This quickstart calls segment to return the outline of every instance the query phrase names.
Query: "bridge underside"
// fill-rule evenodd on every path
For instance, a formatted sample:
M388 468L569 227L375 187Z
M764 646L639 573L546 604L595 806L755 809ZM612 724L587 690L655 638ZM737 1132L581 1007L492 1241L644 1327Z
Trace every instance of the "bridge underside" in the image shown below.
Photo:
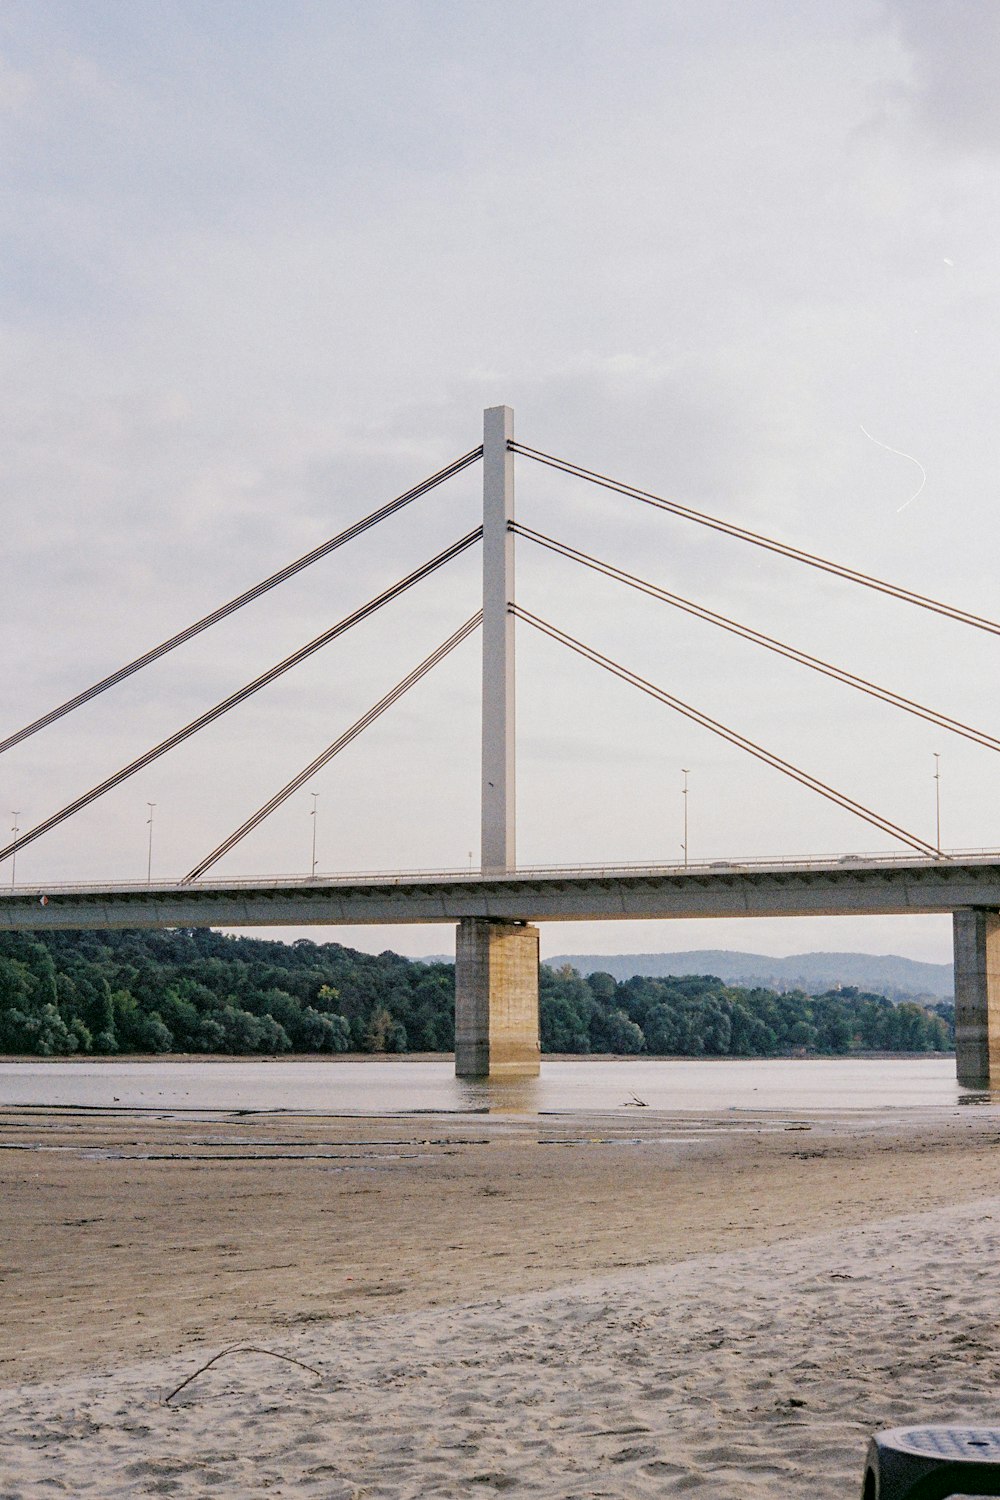
M493 876L442 875L353 879L24 888L0 895L0 931L123 928L229 927L426 923L457 924L457 1072L470 1076L534 1072L538 1066L537 930L527 924L538 921L847 915L953 914L959 1082L968 1087L1000 1087L1000 861L993 857L956 860L878 859L760 865L722 864L690 871L658 870L545 871Z

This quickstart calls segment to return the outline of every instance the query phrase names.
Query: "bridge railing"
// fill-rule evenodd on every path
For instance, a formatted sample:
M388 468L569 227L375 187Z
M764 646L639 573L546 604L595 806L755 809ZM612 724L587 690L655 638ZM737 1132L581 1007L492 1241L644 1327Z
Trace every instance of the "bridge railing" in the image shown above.
M27 883L0 889L0 899L68 895L149 893L155 895L270 889L323 891L332 888L363 885L400 886L415 884L454 884L485 885L579 878L607 879L652 877L699 878L741 874L837 872L936 868L938 860L909 853L880 852L797 858L785 856L720 859L670 863L642 862L523 866L507 874L487 874L466 867L388 871L365 871L318 875L275 875L192 881L114 881L98 883ZM941 866L1000 863L1000 849L943 850Z

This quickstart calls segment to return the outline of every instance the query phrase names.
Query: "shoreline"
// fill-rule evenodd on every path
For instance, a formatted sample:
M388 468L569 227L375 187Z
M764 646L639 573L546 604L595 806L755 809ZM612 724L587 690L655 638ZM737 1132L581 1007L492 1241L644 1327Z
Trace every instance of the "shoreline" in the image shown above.
M454 1052L376 1053L295 1053L260 1054L170 1053L71 1054L63 1056L0 1054L0 1064L158 1064L214 1063L227 1064L302 1062L375 1064L396 1062L441 1063L454 1061ZM648 1064L660 1062L735 1063L789 1062L812 1063L855 1061L909 1061L953 1059L955 1051L889 1052L860 1050L841 1054L784 1053L761 1056L738 1054L712 1055L625 1053L542 1053L542 1064L602 1062Z

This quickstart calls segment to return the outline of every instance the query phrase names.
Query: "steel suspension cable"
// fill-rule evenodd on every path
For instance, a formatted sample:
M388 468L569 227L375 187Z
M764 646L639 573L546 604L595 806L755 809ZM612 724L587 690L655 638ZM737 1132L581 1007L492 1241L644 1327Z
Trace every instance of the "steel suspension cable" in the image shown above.
M200 878L225 854L232 849L343 749L347 746L472 633L482 621L482 613L480 609L341 735L187 874L180 883L187 884Z
M944 858L935 847L847 795L842 793L669 693L518 605L512 604L509 608L515 616L641 691L666 705L806 787L919 852L938 858Z
M0 861L17 852L105 794L266 686L416 584L465 551L482 537L482 529L480 525L446 549L342 619L329 629L153 747L98 785L40 823L0 851Z
M598 572L776 653L990 749L1000 752L1000 739L816 657L627 572L531 528L512 521L510 528L514 533Z
M507 443L511 451L584 480L754 545L992 634L1000 636L1000 622L976 615L921 594L749 530L580 466L511 440Z
M355 523L142 655L6 738L0 741L1 754L180 646L316 562L467 468L483 456L480 445L386 504Z

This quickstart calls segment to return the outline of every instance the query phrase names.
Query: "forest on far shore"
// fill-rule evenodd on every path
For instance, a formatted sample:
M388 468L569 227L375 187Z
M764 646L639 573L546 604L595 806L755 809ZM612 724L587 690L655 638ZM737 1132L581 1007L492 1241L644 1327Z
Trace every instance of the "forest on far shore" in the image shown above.
M449 1052L454 1044L454 966L409 960L390 952L372 956L334 943L278 942L186 929L160 932L121 931L0 934L0 1053L48 1057L140 1053L256 1054ZM542 1052L706 1056L844 1055L863 1051L918 1052L954 1050L954 1007L945 1001L927 1006L842 987L817 996L727 985L713 975L615 980L610 974L540 968Z

